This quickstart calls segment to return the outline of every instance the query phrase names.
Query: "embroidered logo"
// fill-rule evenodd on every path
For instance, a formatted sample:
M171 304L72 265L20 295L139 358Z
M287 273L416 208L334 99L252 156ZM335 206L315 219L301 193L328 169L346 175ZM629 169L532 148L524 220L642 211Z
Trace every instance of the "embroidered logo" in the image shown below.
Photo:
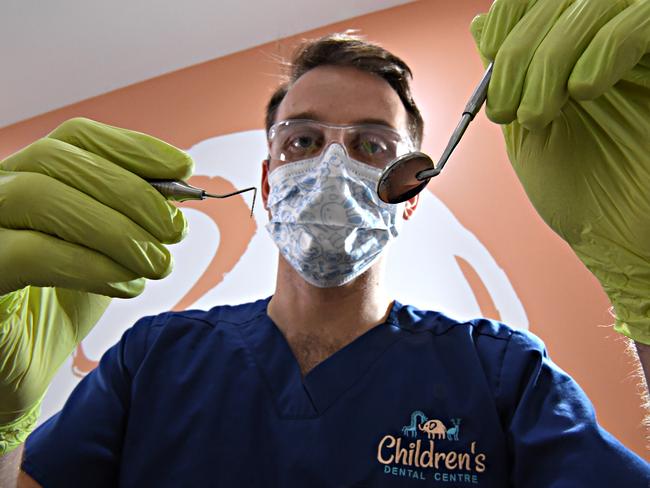
M405 477L422 480L432 480L447 483L478 484L480 474L486 471L486 455L478 451L477 442L461 442L460 429L462 418L452 418L445 424L441 419L430 419L423 411L417 410L411 413L410 422L401 428L401 436L389 434L383 436L377 447L377 461L383 465L383 472L387 475Z

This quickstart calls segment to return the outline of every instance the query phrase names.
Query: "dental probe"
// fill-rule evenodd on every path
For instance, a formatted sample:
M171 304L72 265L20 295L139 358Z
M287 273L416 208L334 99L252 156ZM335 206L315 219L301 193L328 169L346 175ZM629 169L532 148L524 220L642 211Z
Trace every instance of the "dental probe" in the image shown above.
M254 191L251 209L251 215L252 217L255 202L257 189L254 187L245 188L234 192L219 195L208 193L203 189L192 186L180 180L148 180L148 182L168 200L181 202L189 200L203 200L207 198L226 198L249 191Z

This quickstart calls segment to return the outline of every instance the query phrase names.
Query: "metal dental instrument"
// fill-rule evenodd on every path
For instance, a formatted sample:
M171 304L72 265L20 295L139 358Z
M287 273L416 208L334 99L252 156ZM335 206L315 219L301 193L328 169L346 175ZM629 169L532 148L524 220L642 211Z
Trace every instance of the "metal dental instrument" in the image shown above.
M431 178L439 175L453 151L460 141L467 128L478 112L487 98L487 92L492 73L493 63L490 62L480 82L473 92L463 111L461 119L453 132L447 145L436 166L427 154L419 152L409 153L397 159L384 169L377 188L378 195L382 201L389 203L400 203L413 197L423 189Z
M251 215L252 217L255 202L257 189L254 187L245 188L234 192L219 195L207 193L205 190L190 185L185 182L178 180L147 180L151 185L163 195L166 199L180 202L190 200L203 200L207 198L225 198L240 194L249 191L254 191L251 209Z
M467 128L478 112L487 98L487 92L492 73L493 63L490 63L487 68L480 82L472 94L464 110L460 121L450 138L449 142L435 168L422 171L415 176L420 180L435 176L440 173L455 148L460 141Z

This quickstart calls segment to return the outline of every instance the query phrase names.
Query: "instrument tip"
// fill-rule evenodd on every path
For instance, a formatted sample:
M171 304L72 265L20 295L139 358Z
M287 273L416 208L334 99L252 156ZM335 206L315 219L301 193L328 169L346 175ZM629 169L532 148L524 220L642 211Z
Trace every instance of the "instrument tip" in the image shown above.
M225 198L243 193L249 191L253 191L253 196L250 216L253 217L253 212L256 199L257 191L257 187L249 187L237 191L225 194L220 195L207 193L204 194L205 197L216 198Z

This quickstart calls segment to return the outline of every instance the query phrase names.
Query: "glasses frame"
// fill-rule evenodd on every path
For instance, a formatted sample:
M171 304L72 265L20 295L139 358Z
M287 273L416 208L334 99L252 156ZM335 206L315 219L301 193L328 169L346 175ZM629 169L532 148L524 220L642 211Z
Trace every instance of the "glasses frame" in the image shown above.
M268 159L270 160L283 161L280 159L271 157L273 140L277 135L279 128L284 125L303 123L314 124L328 130L335 130L339 132L361 127L374 128L390 132L396 136L399 143L405 144L407 148L407 153L415 150L415 144L409 134L398 130L388 125L372 123L342 124L334 124L312 119L296 118L298 119L287 119L274 123L269 129L267 133L267 140L269 152ZM321 152L331 144L334 140L330 138L321 150ZM344 149L348 152L347 146L343 143ZM391 165L390 161L387 165Z

